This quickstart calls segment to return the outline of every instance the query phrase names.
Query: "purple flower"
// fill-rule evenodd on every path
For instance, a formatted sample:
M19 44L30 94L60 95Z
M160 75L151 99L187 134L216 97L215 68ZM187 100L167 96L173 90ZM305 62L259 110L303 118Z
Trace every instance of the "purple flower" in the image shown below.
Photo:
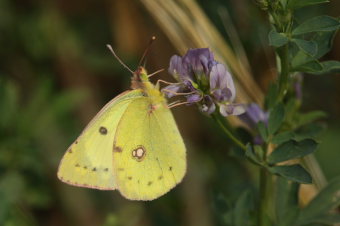
M265 126L266 125L268 124L269 112L266 112L261 109L256 103L251 103L253 104L249 104L246 108L246 112L238 117L243 121L251 128L256 128L258 122L264 122Z
M268 124L269 112L266 112L261 109L256 103L251 103L253 104L249 104L246 108L246 112L243 114L238 116L241 120L247 124L250 128L254 129L256 128L258 123L261 122L262 122L267 126ZM262 145L263 141L260 135L256 134L253 139L254 144Z
M175 55L170 59L169 73L172 74L179 83L173 84L168 86L163 89L168 98L175 96L179 93L188 93L185 96L189 104L198 103L202 112L209 114L214 113L218 106L220 113L224 116L244 114L246 108L241 104L233 104L236 94L235 87L230 73L224 65L215 61L212 52L207 48L202 48L200 49L191 49L182 57Z
M296 74L294 78L294 87L296 98L301 101L303 96L302 93L302 88L303 76L300 74Z

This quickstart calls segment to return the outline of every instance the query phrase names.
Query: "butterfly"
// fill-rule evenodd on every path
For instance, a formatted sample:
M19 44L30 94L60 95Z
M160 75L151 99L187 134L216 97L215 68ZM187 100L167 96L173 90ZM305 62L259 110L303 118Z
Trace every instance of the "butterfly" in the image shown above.
M131 85L132 90L124 92L113 99L102 108L86 127L78 138L73 142L64 155L60 163L57 175L60 180L71 185L102 190L117 190L126 198L132 200L153 200L163 195L182 181L186 171L186 148L166 100L159 88L159 82L155 86L149 81L149 77L144 67L139 67L133 74Z

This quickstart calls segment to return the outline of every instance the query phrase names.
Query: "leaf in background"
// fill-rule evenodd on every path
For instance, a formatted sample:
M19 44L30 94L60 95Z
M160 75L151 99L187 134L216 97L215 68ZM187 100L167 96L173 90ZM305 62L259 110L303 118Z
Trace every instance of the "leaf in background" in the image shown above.
M289 99L285 104L285 121L288 123L292 123L293 120L294 122L295 115L299 110L301 103L300 105L300 100L298 100L294 95L294 97Z
M283 8L285 8L289 0L280 0L281 3Z
M318 4L325 3L329 2L329 0L290 0L288 4L288 8L292 9L293 10L303 7L307 6L312 5Z
M234 224L232 225L239 226L245 226L249 225L250 217L250 210L251 210L253 205L252 204L251 200L250 193L249 191L244 191L237 200L235 205L234 212Z
M323 65L319 62L316 60L312 60L314 61L311 61L302 65L300 65L292 69L292 71L296 71L310 73L310 74L317 73L323 70Z
M273 83L271 84L270 84L269 88L268 93L265 98L265 103L266 109L268 109L272 108L275 103L275 102L277 98L278 92L278 87L277 83Z
M311 225L316 226L322 226L326 225L333 226L335 224L337 225L334 226L339 226L336 223L340 223L340 215L338 214L325 214L327 215L320 216L314 221L317 222ZM305 225L304 223L303 225ZM308 225L310 225L309 223Z
M307 54L311 56L312 56L316 55L318 47L316 43L313 41L309 41L301 39L292 39L293 42L303 51Z
M294 131L295 136L294 137L295 140L301 140L309 138L316 138L321 132L325 130L326 126L324 124L320 123L315 123L311 124L308 124Z
M333 30L335 31L327 31L319 32L315 33L313 37L309 40L314 42L317 43L318 48L316 56L314 56L316 60L323 56L331 50L332 48L334 38L337 32L337 30Z
M312 32L327 31L333 31L339 29L339 24L340 26L339 20L329 16L323 15L324 16L320 16L312 18L306 21L299 25L293 30L292 34L295 35L299 35Z
M319 75L333 73L340 73L340 61L324 61L320 63L322 67L322 69L318 71L315 71L309 72L310 74Z
M274 29L270 31L268 35L269 43L269 45L276 47L280 47L286 44L289 40L285 35L284 33L279 33Z
M302 65L304 65L310 62L316 61L315 57L313 57L305 52L301 50L300 50L296 52L296 53L293 57L291 61L291 65L292 67L291 71L296 71L296 69L300 67Z
M258 132L259 130L260 135L264 141L267 141L268 139L268 131L266 125L265 126L264 122L260 121L257 126L258 128Z
M299 188L299 184L297 183L287 181L286 179L282 177L278 177L277 179L275 197L275 206L277 221L278 226L289 226L293 224L296 220L299 214L298 202L299 200L298 194Z
M274 107L270 112L268 123L268 132L270 135L275 133L280 127L284 119L285 111L285 110L283 105L279 103L279 104Z
M0 116L1 114L0 121L0 128L11 127L13 127L9 124L12 123L16 118L18 106L18 91L16 86L12 82L1 79L0 82Z
M299 117L298 122L296 127L301 127L299 126L305 125L319 119L324 118L328 115L325 112L321 111L313 111L311 112L299 114Z
M293 45L289 46L291 52L294 53L293 56L291 63L293 68L295 69L302 65L303 65L310 62L314 62L318 59L323 56L331 50L334 38L337 31L323 31L321 32L316 32L313 36L309 41L315 42L317 45L317 52L314 56L308 55L305 51L301 50L296 51ZM317 65L316 71L318 71L322 70L322 65L318 62L316 63L321 65Z
M299 183L308 184L312 183L312 178L308 172L299 164L296 164L292 165L287 165L270 167L268 168L271 173L277 174L289 180L294 181Z
M278 145L288 141L294 138L295 135L294 132L290 131L287 131L280 133L273 137L273 139L271 141L272 143L277 144L278 144Z
M310 139L306 139L298 142L294 140L292 140L288 141L280 145L270 154L268 158L268 162L271 164L275 164L281 162L293 159L300 158L306 155L310 154L314 152L317 146L317 144L314 140Z
M319 220L325 219L325 216L329 215L329 212L340 205L340 177L338 177L329 182L329 183L325 188L321 190L317 196L303 209L302 209L301 213L299 217L298 223L302 225L308 224L314 222L319 222ZM340 218L338 218L334 220L338 220Z
M261 160L256 154L253 149L252 145L248 143L247 145L245 154L247 158L249 158L253 163L258 165L262 165Z

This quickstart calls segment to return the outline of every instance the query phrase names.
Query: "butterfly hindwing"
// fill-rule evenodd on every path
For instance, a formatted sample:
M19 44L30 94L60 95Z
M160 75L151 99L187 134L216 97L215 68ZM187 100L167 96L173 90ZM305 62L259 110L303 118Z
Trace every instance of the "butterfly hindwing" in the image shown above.
M173 117L170 111L165 105L152 106L150 98L144 97L135 100L129 104L118 125L114 140L113 167L114 179L117 184L117 188L126 198L136 200L152 200L166 193L182 180L186 170L185 147Z
M116 183L113 177L112 159L113 143L116 132L117 126L122 116L130 104L137 99L143 97L143 94L141 90L134 90L125 92L113 99L106 105L102 109L88 125L74 143L67 150L59 166L58 176L62 181L72 185L99 189L104 190L112 190L116 189Z

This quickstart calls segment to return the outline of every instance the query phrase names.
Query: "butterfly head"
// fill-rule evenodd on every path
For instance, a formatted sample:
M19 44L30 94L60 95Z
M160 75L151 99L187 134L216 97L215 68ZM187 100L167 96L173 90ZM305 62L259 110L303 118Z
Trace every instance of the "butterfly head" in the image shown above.
M149 77L145 68L140 66L134 73L132 79L131 84L131 88L134 89L142 89L146 95L147 96L156 104L161 103L165 103L166 105L166 100L163 95L160 91L158 87L153 85L149 80Z
M150 81L149 80L148 77L147 72L144 68L140 66L133 74L131 81L131 88L134 89L144 89L142 88L146 85L144 84Z

